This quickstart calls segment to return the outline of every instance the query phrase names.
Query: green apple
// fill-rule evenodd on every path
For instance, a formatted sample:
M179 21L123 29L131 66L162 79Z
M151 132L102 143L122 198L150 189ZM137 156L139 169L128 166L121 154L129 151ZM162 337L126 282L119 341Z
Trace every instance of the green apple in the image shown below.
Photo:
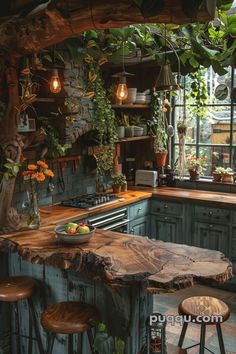
M78 225L77 230L78 233L89 233L90 231L89 227L84 223L82 223Z
M75 232L78 225L75 223L71 223L73 222L67 224L65 229L68 234L69 229L70 230L75 230ZM71 233L70 231L69 233Z

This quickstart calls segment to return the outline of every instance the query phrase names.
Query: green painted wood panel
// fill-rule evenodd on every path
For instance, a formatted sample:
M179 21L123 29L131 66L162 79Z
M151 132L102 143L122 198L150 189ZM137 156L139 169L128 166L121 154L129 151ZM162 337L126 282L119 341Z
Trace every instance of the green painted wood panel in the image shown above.
M156 215L152 215L151 218L151 236L156 239L168 242L180 243L184 243L185 237L184 238L183 227L183 221L181 218L177 218L170 216Z
M133 235L142 236L150 236L150 217L143 217L134 220L129 223L129 233Z

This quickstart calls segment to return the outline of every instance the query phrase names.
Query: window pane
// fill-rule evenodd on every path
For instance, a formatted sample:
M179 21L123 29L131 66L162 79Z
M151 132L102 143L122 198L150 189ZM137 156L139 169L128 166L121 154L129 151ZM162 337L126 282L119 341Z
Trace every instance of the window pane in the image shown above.
M230 126L231 106L211 106L207 108L207 113L205 118L200 118L200 138L199 136L200 143L211 144L230 144Z
M225 167L225 168L230 166L230 151L229 147L218 147L212 146L214 147L200 147L199 150L199 155L200 157L204 157L206 160L206 165L207 163L206 169L204 172L205 177L206 176L211 176L214 168L219 166L221 167Z

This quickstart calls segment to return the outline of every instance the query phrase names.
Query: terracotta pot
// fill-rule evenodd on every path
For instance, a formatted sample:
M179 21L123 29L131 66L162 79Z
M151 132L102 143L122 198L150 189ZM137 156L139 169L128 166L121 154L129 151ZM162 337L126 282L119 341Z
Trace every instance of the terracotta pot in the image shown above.
M193 169L195 170L189 170L190 178L190 180L199 180L200 176L200 174L197 170Z
M112 187L113 189L113 193L120 193L121 191L121 186L119 185L113 185Z
M159 168L164 167L166 165L167 151L163 151L165 152L161 152L155 153L156 167Z
M221 182L222 176L220 173L214 172L212 173L213 177L213 181L216 182Z
M231 174L229 173L227 174L223 174L222 177L222 182L227 183L233 183L234 181L234 175L232 172Z

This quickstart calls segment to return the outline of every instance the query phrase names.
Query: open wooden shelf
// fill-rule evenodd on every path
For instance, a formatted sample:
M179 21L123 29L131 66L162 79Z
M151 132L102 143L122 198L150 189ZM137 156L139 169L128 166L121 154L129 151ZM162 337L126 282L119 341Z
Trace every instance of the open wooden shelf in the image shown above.
M137 136L133 137L125 138L118 140L115 141L115 143L120 143L127 142L138 141L150 139L150 136L146 136L146 135L144 136Z
M112 104L112 108L126 109L130 109L145 108L149 108L150 106L151 105L145 104L124 104L120 105L116 104Z

